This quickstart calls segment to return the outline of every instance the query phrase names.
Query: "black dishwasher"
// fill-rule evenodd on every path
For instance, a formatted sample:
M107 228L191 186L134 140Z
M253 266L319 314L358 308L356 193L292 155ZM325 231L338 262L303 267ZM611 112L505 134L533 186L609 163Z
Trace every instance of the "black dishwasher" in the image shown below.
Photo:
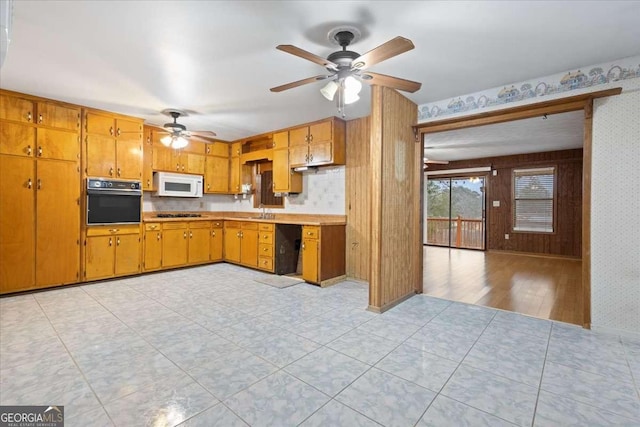
M296 273L301 240L302 226L289 224L275 224L275 274L282 275Z

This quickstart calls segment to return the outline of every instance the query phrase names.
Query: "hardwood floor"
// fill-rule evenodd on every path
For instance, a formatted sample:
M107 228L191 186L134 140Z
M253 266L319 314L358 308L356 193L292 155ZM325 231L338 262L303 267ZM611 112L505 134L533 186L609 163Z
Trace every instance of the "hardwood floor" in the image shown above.
M533 256L425 246L423 252L424 265L423 284L423 292L427 295L468 303L512 311L536 317L582 325L581 260L538 257Z

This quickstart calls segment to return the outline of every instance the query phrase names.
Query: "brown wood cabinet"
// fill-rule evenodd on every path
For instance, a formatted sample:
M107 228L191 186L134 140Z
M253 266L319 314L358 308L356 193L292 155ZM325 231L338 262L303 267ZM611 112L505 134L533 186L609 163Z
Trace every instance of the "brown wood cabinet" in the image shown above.
M345 164L345 122L335 117L297 128L289 130L289 167L308 166L335 165Z
M178 173L182 173L204 175L205 171L205 154L192 153L163 147L154 146L153 153L153 170L160 171L169 171Z
M143 139L143 154L142 177L142 187L143 191L153 191L153 143L154 131L149 126L144 126Z
M211 223L207 221L189 222L189 233L188 256L188 263L190 264L208 262L210 259L210 237Z
M258 266L258 223L253 222L225 221L224 228L225 229L224 248L225 261L237 263L254 268Z
M168 222L163 224L162 245L162 267L176 267L186 265L188 260L188 224L185 222Z
M211 226L210 254L210 261L222 261L224 257L223 249L224 245L224 236L223 221L212 221Z
M116 178L141 180L143 167L142 126L142 119L129 118L99 111L89 110L85 115L86 171L87 176L100 177L112 177Z
M274 244L275 240L274 235L274 224L259 223L258 228L259 228L258 241L258 268L264 270L271 272L274 272Z
M308 282L322 285L325 281L338 278L345 275L345 225L325 225L323 226L303 226L302 231L302 271L303 279Z
M141 247L140 242L140 225L106 225L104 226L92 226L87 228L85 242L85 260L84 279L88 281L139 273L141 271L140 264Z
M231 151L229 171L229 193L233 194L237 194L241 192L242 172L240 157L241 151L241 145L240 141L235 143L231 144Z
M207 156L206 157L204 179L205 183L204 190L205 193L219 193L224 194L229 193L230 175L230 148L229 144L221 142L214 142L207 144L206 149Z
M10 292L79 282L80 262L80 177L79 108L28 96L0 93L0 169L2 176L0 183L0 293Z
M146 223L144 227L144 234L143 238L144 242L143 255L143 271L151 271L160 269L162 266L162 225L159 223Z
M273 157L273 192L278 193L298 193L302 192L302 175L292 170L290 165L289 156L289 132L280 132L273 135L274 146Z

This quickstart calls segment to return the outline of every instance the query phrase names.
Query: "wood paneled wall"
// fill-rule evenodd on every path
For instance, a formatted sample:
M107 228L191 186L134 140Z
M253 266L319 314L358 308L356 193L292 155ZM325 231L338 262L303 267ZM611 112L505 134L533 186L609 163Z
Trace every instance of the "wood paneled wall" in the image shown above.
M369 308L376 311L383 311L422 289L422 263L421 202L420 185L422 173L422 163L421 144L416 142L412 127L417 117L417 106L394 90L373 85L372 95L371 134L369 156L370 166L369 170L371 202L371 243Z
M348 277L365 281L369 281L370 257L370 217L371 213L369 167L370 123L370 117L348 121L346 125L346 207L347 213L346 240L346 273Z
M429 165L429 171L489 166L498 172L496 176L489 173L487 179L487 249L565 256L580 258L582 249L582 172L583 156L582 149L558 151L507 156L450 162L448 165ZM514 168L546 167L544 166L556 166L557 201L555 233L535 233L513 232L512 227L512 172ZM500 201L500 207L492 207L492 201ZM505 234L509 234L509 239L505 240Z

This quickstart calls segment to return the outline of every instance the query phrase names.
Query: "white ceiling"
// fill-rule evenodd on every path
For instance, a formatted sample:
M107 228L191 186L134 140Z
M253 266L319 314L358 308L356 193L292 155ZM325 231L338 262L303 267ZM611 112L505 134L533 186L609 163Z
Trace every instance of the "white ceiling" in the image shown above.
M549 151L580 148L583 146L584 125L584 111L575 111L561 114L548 115L546 119L539 117L477 127L428 134L424 135L425 157L431 160L445 160L450 161Z
M364 37L350 49L362 54L398 35L411 39L416 49L371 67L371 71L422 82L422 90L406 96L419 104L640 54L640 1L562 2L513 2L291 1L46 1L15 1L12 38L0 76L0 87L8 89L141 117L154 124L169 121L158 112L169 107L192 111L183 121L191 130L213 130L226 141L336 115L335 106L320 95L321 82L273 94L268 88L323 73L321 66L274 49L279 44L292 44L323 57L338 49L325 38L330 28L348 24L358 27ZM364 88L361 101L347 109L347 119L369 114L370 88Z

